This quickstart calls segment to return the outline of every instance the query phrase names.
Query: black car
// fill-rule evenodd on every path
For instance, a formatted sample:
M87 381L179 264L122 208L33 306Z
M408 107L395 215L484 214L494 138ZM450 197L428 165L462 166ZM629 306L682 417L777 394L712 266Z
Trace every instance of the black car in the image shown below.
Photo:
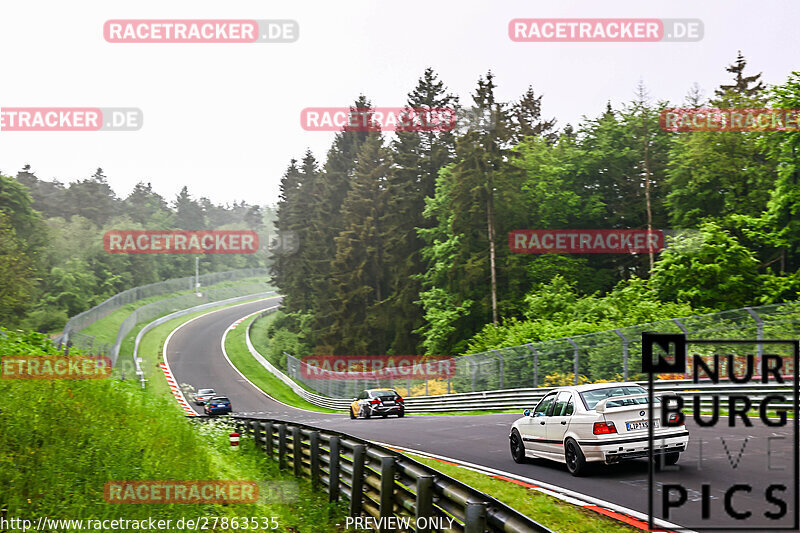
M206 415L226 414L230 414L232 411L232 406L228 397L214 397L207 401L204 407L204 411Z
M364 391L352 402L350 409L350 418L355 419L359 417L370 418L373 416L381 416L385 418L389 415L396 415L399 417L404 417L404 400L394 389L369 389Z

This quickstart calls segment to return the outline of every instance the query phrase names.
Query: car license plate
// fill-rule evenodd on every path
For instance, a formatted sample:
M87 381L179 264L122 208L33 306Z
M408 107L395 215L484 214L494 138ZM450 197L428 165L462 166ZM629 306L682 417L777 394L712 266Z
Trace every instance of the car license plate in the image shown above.
M393 401L384 401L384 404L387 405L393 405L396 403Z
M639 421L634 421L626 422L627 431L631 431L641 429L648 429L649 420L641 420ZM659 427L659 421L654 419L654 428Z

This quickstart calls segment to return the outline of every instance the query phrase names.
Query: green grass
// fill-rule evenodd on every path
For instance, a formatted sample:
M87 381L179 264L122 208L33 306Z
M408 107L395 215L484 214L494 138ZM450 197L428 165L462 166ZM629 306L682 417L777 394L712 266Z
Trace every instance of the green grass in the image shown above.
M478 472L436 460L415 455L406 454L414 459L487 494L508 505L551 529L560 533L596 533L641 531L638 529L594 512L562 501L556 498L528 488Z
M246 345L245 336L247 327L257 316L253 316L245 321L228 333L225 344L225 348L231 361L239 371L263 391L275 399L291 406L323 413L339 413L343 412L314 405L301 398L288 386L261 365L249 352Z
M178 291L166 294L145 298L126 305L116 310L107 316L95 322L79 332L83 334L96 337L96 342L107 342L111 343L115 342L117 334L122 323L135 309L146 305L178 296L194 293L191 289L183 291ZM203 290L238 286L250 284L260 281L264 281L264 277L254 277L233 281L226 281L203 288Z
M230 428L222 421L194 426L175 407L174 399L160 396L149 390L142 391L135 383L113 379L83 380L46 380L2 379L0 383L0 392L5 400L0 407L3 429L0 433L0 506L8 510L7 518L22 518L36 521L43 516L55 519L171 519L206 517L276 517L279 531L319 533L342 531L345 513L342 505L329 505L325 492L313 491L307 482L278 471L276 462L257 452L251 439L244 439L239 450L231 449L228 443ZM105 482L125 480L239 480L263 483L265 487L280 481L296 485L300 495L295 502L285 504L263 501L257 503L224 505L206 504L180 505L157 504L125 505L106 503L103 492ZM205 531L233 531L216 527ZM51 530L68 531L64 527Z

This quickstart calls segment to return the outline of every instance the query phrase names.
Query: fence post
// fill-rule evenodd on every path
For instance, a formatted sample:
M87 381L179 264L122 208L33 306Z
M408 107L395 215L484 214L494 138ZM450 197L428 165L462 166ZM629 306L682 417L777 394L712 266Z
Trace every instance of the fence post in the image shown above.
M673 318L672 320L681 330L684 334L688 335L689 331L688 330L678 318Z
M578 346L570 336L565 338L571 343L574 348L574 359L573 363L574 379L574 384L578 386L579 380L579 350Z
M763 340L763 321L759 315L750 307L743 308L748 312L755 321L757 326L757 340ZM761 361L763 354L763 344L758 342L757 347L757 356L755 364L756 369L761 369ZM756 370L759 372L761 370Z
M538 389L538 351L534 348L532 344L526 344L526 347L533 353L534 357L534 387Z
M628 379L628 371L629 349L629 342L627 338L623 335L620 329L614 329L615 333L619 336L622 341L623 345L623 376L625 381L629 380Z
M362 512L362 501L364 470L364 466L366 451L366 445L360 444L353 447L353 468L351 488L350 511L350 516L355 517L360 516ZM381 510L381 515L383 514Z
M274 427L272 422L266 422L266 442L265 451L268 457L272 459L274 454L273 437Z
M433 515L433 476L424 475L418 477L416 481L416 492L415 533L430 533L429 520ZM421 517L423 519L424 527L419 526Z
M256 420L257 421L251 421L250 424L253 429L253 434L256 448L263 447L263 445L261 442L262 433L261 422Z
M487 502L468 502L466 503L465 522L465 526L464 533L485 533L486 527Z
M293 469L295 477L301 477L302 471L302 441L301 430L299 426L294 426L291 428L293 445Z
M311 479L312 487L317 488L319 484L320 473L319 460L319 453L320 449L319 445L320 431L312 431L310 434L310 451L311 473Z
M504 389L504 358L500 351L495 349L496 350L491 350L497 355L498 359L499 381L499 389Z
M396 462L396 457L381 457L381 464L380 497L380 504L379 515L381 519L386 518L386 520L381 520L382 525L380 528L380 533L389 532L388 522L388 518L394 515L394 498Z
M285 424L279 424L278 427L279 440L278 445L278 452L279 468L282 470L286 468L286 456L287 452L286 433L286 429L287 429Z
M340 445L340 437L336 436L331 436L329 442L329 502L338 501L340 489L339 484Z

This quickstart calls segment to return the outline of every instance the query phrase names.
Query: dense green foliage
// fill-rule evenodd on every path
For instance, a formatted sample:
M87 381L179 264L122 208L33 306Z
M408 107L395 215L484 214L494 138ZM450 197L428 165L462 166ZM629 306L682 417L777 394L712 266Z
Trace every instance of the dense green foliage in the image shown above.
M557 131L555 120L542 118L542 98L531 89L514 102L499 102L495 77L490 73L479 79L469 105L461 105L428 68L408 97L407 106L456 106L491 121L463 123L452 132L404 131L385 138L377 132L341 131L321 166L308 152L299 168L293 160L284 176L277 225L304 233L299 253L274 263L275 278L286 297L286 310L271 327L277 341L271 346L276 353L466 353L705 312L797 299L800 278L798 133L669 133L659 125L659 112L668 107L800 107L800 74L793 72L785 84L766 87L741 56L727 70L733 77L707 101L695 87L684 105L653 101L640 83L631 102ZM506 243L511 229L681 229L660 254L514 254ZM352 106L369 106L363 95Z
M0 481L2 505L8 512L7 518L18 517L35 521L40 515L55 519L169 519L173 521L207 516L234 517L275 517L281 531L339 531L343 516L341 505L329 504L326 493L311 489L310 483L296 480L291 474L280 473L276 462L257 452L253 439L244 439L240 450L232 450L227 440L232 427L223 423L191 425L168 392L165 396L142 390L132 381L121 382L115 379L1 379L0 388L4 400L0 410L4 425L0 437ZM134 505L108 504L104 499L104 484L116 480L238 480L258 482L262 490L277 482L293 483L298 489L297 499L280 505L265 498L254 504L220 505L205 504L189 505L166 504ZM59 353L42 334L6 330L7 337L0 336L0 357L19 354L42 355ZM63 531L67 528L50 528L51 531Z
M19 326L47 332L60 329L67 319L126 289L171 278L194 275L194 255L112 255L103 250L103 234L110 229L134 230L185 229L251 229L260 232L263 250L251 255L211 255L203 257L200 264L201 273L264 266L267 259L266 245L272 213L270 209L242 202L224 206L214 204L207 198L193 199L185 186L170 205L146 183L138 183L125 199L117 198L100 169L90 178L65 185L58 181L39 180L28 165L14 178L0 175L0 325Z

